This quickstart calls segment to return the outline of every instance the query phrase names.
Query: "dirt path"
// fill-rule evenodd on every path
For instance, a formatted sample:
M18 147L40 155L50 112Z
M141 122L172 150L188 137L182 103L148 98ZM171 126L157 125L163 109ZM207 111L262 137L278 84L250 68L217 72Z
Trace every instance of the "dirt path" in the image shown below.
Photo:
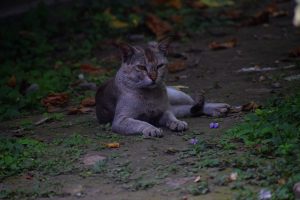
M97 124L94 113L86 115L76 116L65 116L63 121L46 123L27 133L27 135L45 141L50 142L58 138L66 138L75 133L89 139L92 145L86 145L84 150L80 155L74 171L55 175L40 174L29 179L23 175L9 178L0 183L0 188L4 189L28 191L39 191L39 199L44 199L42 194L50 199L81 199L88 200L101 199L105 200L178 199L219 199L232 199L234 194L231 185L222 187L222 178L235 170L224 164L219 159L229 159L238 155L240 150L229 152L221 148L221 137L227 129L240 122L244 114L240 113L217 119L204 117L186 119L190 128L186 133L176 134L165 130L164 138L157 139L143 139L137 136L133 137L123 137L115 135ZM192 95L203 90L208 101L217 102L226 102L233 105L240 105L253 101L262 103L272 95L291 92L299 85L299 81L290 82L284 81L284 77L300 73L299 67L286 70L278 70L267 72L237 73L236 71L244 67L252 67L256 65L263 67L283 67L295 64L295 60L287 59L289 50L300 43L299 31L291 26L291 16L280 18L272 18L270 25L261 25L253 27L216 29L210 31L223 36L213 36L208 33L195 36L187 43L174 44L177 52L186 52L191 64L186 70L169 76L168 81L169 85L183 85L189 87L184 90ZM209 50L207 46L212 41L224 41L235 37L239 43L236 48L217 51ZM83 160L86 155L93 156L98 155L98 159L105 160L92 169L84 166ZM99 148L102 143L120 141L120 148L113 149ZM209 129L209 123L213 121L218 121L221 126L217 129ZM192 138L197 138L202 145L198 145L196 149L188 141ZM194 180L200 175L201 187L197 189ZM12 121L2 126L1 130L7 129L8 126L19 122ZM200 196L194 196L197 192L205 194ZM191 48L202 50L190 52ZM280 87L274 87L274 83L279 83ZM41 116L36 116L32 119L37 120ZM282 7L289 7L287 3Z

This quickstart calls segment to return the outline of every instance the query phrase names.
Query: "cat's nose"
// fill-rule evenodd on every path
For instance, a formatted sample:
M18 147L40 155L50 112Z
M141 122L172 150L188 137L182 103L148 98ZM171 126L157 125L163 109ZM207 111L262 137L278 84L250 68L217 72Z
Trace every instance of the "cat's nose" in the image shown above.
M149 77L154 83L156 81L157 77L157 73L156 72L153 72L149 73Z

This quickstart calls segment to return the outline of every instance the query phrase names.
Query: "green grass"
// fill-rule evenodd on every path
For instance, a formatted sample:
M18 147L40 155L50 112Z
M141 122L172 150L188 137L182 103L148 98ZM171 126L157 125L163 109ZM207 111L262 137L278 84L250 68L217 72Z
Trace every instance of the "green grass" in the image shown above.
M74 134L64 139L59 139L49 143L42 142L34 139L26 138L6 138L2 137L0 141L0 180L5 178L9 176L17 175L23 173L29 172L41 174L56 175L76 170L78 166L74 165L80 156L91 142L88 138L85 137L78 134Z
M300 92L283 98L273 98L265 108L256 110L255 112L246 116L244 122L231 129L225 134L223 144L224 142L235 144L237 140L241 143L232 146L239 146L243 145L251 155L248 159L242 153L242 157L235 157L235 167L242 170L244 176L254 180L250 181L244 180L250 184L262 187L266 187L270 189L273 195L272 199L294 199L292 191L293 184L300 181L300 122ZM250 189L244 189L238 194L237 199L246 199L257 198L257 194ZM279 179L284 180L283 184L278 183ZM251 175L249 169L255 169ZM229 147L226 144L225 148Z

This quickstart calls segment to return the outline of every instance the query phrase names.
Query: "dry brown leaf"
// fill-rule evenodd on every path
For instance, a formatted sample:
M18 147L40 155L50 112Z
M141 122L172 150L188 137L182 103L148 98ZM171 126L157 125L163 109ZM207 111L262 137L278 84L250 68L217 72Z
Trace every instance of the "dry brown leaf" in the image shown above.
M289 52L289 56L292 57L300 57L300 47L298 47L291 49Z
M164 5L172 7L178 9L182 8L182 4L181 0L153 0L152 3L153 4L157 6L158 5Z
M191 0L193 1L188 1L188 5L193 8L196 9L205 9L209 7L201 1L197 0L199 1L195 1Z
M63 106L69 101L69 95L66 93L54 93L50 94L46 97L43 99L42 100L42 104L48 108L52 107Z
M256 102L252 101L242 106L242 111L254 111L259 108L261 108L261 105L258 105Z
M261 11L257 13L247 21L243 24L245 25L252 26L254 26L267 23L269 22L269 17L270 13L267 11Z
M282 185L286 184L286 180L283 178L280 179L276 182L280 185Z
M95 106L95 98L93 97L88 97L86 98L81 101L81 105L84 107L88 107Z
M80 70L85 73L93 75L102 75L108 72L109 72L109 70L102 68L98 68L90 64L83 64L80 66Z
M280 17L287 16L288 14L288 12L284 11L279 9L277 4L274 2L266 6L264 10L269 13L272 17Z
M7 82L7 85L12 88L16 87L16 79L15 75L12 75Z
M93 111L93 109L85 107L78 106L80 107L72 107L68 108L68 114L71 115L79 114L83 114Z
M185 70L187 67L186 62L182 60L177 60L168 64L168 70L170 73L174 73Z
M237 45L237 41L234 37L234 39L229 40L222 43L217 42L215 41L211 42L208 47L212 50L219 50L231 48L235 47Z
M230 10L224 13L220 15L223 16L229 19L233 20L237 20L241 19L242 13L240 10Z
M116 142L112 142L114 143L110 143L106 144L106 147L111 148L119 148L120 146L120 144Z
M171 21L177 24L181 24L183 21L183 17L180 15L172 15L170 18Z
M152 14L149 14L146 23L147 27L158 37L162 36L171 31L172 31L172 29L171 25L167 22Z

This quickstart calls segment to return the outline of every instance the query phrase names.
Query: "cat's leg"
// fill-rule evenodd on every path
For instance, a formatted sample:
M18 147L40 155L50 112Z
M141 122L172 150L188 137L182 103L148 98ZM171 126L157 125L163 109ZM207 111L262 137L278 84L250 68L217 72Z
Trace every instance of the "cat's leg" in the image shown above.
M214 116L214 117L223 116L229 111L230 105L229 105L225 103L206 103L202 104L200 101L200 103L193 105L171 105L171 110L173 114L177 117L191 117L203 115Z
M126 135L134 135L141 134L145 137L162 137L162 130L146 122L134 119L134 118L122 115L116 115L113 121L112 126L112 131L114 131L114 132Z
M167 93L170 105L194 105L195 103L195 101L187 94L172 87L167 86Z
M230 107L230 105L225 103L204 103L203 110L203 114L210 116L218 117L219 116L224 116L229 111Z
M205 102L203 97L199 98L200 99L196 101L192 99L189 95L183 92L171 87L167 87L167 92L169 100L171 106L171 110L176 117L181 117L198 116L204 114L210 116L221 116L225 115L228 111L230 107L231 106L225 103L209 103Z
M173 113L173 112L168 110L164 113L159 122L160 125L168 128L173 131L184 131L188 129L188 124L184 121L178 120Z

